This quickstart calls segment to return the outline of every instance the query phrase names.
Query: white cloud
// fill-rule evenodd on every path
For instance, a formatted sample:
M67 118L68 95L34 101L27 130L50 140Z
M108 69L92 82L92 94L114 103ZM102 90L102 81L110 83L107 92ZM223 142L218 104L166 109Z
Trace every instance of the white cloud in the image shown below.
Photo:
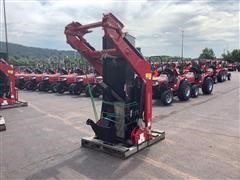
M101 20L103 13L113 12L125 25L125 29L137 38L137 45L142 47L143 53L146 55L166 54L171 55L180 55L181 49L181 31L184 30L185 37L184 46L184 52L186 56L197 57L202 49L207 46L213 48L218 56L227 48L239 48L239 2L235 1L226 2L222 1L173 1L115 1L105 0L101 1L93 0L84 1L76 0L60 0L56 1L46 0L30 0L26 1L8 0L6 4L7 8L9 36L10 41L26 45L60 49L71 49L66 43L63 32L66 25L73 21L78 21L84 24ZM98 30L95 35L90 35L89 37L92 43L99 48L101 44L101 37L96 37L101 34Z

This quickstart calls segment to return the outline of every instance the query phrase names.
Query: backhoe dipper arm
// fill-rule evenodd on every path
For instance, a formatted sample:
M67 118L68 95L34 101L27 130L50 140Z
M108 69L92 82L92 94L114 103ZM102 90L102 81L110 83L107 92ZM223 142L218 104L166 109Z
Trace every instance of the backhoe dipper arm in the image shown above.
M124 39L125 34L122 31L124 25L113 15L111 13L103 15L102 21L100 22L85 25L81 25L81 24L77 22L73 22L65 27L65 34L67 39L67 43L71 45L71 47L79 51L94 67L98 73L102 74L102 63L101 58L107 55L110 56L122 56L133 69L135 72L143 82L145 86L144 93L144 118L145 126L151 129L152 111L152 90L151 69L149 63L137 52L133 46ZM96 51L83 37L86 33L92 32L88 30L97 27L102 27L104 31L106 37L111 41L115 48L113 49L109 49L100 51Z

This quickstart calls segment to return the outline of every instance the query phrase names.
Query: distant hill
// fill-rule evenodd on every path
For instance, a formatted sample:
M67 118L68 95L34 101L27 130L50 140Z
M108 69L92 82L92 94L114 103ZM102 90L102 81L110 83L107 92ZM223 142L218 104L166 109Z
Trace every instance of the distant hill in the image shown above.
M46 60L50 57L62 57L69 56L67 57L72 58L75 56L75 52L73 51L60 50L52 49L41 48L24 46L19 44L9 43L9 57L13 59L14 60L23 59L21 58L32 60ZM0 41L0 52L3 51L5 51L5 43ZM76 53L77 55L79 54L77 53Z

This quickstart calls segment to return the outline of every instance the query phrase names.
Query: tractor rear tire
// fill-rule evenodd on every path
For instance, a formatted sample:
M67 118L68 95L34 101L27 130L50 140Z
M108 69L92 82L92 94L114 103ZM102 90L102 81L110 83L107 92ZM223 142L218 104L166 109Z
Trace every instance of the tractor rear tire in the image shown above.
M161 97L161 101L164 106L168 106L172 104L173 100L173 94L171 90L166 90L162 92Z
M231 76L230 72L227 76L228 81L230 81L231 80Z
M45 84L45 87L44 92L48 92L50 89L50 85L49 84Z
M58 85L57 83L57 91L59 94L63 94L65 91L64 85L63 85L59 83Z
M41 91L48 92L49 90L49 85L43 82L40 82L38 85L38 90Z
M53 93L57 93L57 83L54 83L50 85L50 89Z
M40 82L38 85L38 90L40 91L44 91L44 86L43 82Z
M20 79L17 79L16 82L16 86L19 90L23 90L25 88L24 83L25 85L24 80Z
M222 71L220 73L219 71L218 82L223 82L224 80L224 75Z
M89 85L88 84L85 88L85 95L88 97L90 97L89 89ZM90 84L90 88L92 92L92 86Z
M182 81L178 90L178 94L177 94L180 101L188 101L191 95L191 89L190 85L187 81L183 81L183 83Z
M33 82L33 86L32 91L36 91L38 88L38 84L34 83Z
M69 87L69 93L72 95L74 95L74 88L76 85L75 84L71 84Z
M75 84L73 87L73 94L76 95L80 95L82 92L82 88L78 85Z
M29 90L27 91L33 90L33 83L29 81L25 83L26 90Z
M193 98L197 98L199 94L199 89L197 85L192 85L191 88L191 97Z
M213 90L213 81L211 77L208 77L204 79L202 86L202 90L203 94L211 94Z

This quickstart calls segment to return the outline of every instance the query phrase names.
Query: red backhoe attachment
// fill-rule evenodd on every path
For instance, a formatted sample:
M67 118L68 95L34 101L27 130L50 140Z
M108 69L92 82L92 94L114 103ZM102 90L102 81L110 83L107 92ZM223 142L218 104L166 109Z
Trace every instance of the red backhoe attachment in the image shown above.
M103 99L100 119L96 123L92 120L88 119L87 124L91 126L96 136L93 138L86 138L82 139L82 146L100 150L125 158L134 153L152 144L165 138L165 132L160 132L152 131L152 75L150 65L138 51L134 46L133 39L127 33L123 33L123 24L115 17L111 13L103 15L102 21L95 23L83 25L77 22L73 22L65 27L65 33L68 44L82 54L88 62L92 64L96 71L103 76L103 81L102 85L103 89ZM84 35L91 32L90 29L96 28L101 26L104 32L103 41L103 50L99 51L95 50L84 38Z
M3 109L16 107L27 106L27 104L26 102L22 102L18 100L18 93L16 88L15 87L15 79L14 70L12 66L2 59L0 59L0 109Z

